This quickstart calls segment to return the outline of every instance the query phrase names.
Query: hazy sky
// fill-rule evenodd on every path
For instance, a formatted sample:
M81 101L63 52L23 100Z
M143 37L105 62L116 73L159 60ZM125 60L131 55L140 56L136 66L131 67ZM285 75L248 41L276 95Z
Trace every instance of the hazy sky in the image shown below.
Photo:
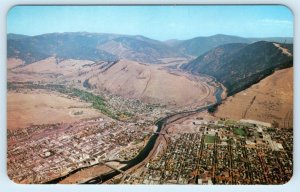
M159 40L176 39L187 39L198 36L208 36L216 34L221 34L236 35L246 37L293 37L293 14L288 8L279 5L269 6L239 6L18 6L14 7L8 12L7 19L7 32L28 35L35 35L56 32L76 32L81 31L103 33L113 33L135 35L142 35Z

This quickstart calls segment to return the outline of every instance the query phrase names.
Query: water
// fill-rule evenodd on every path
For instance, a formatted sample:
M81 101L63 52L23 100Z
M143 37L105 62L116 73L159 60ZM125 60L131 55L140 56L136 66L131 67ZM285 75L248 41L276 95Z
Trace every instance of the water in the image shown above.
M156 123L157 128L157 132L160 132L164 126L178 119L183 117L188 116L194 113L203 111L215 106L221 103L222 99L221 94L222 96L223 90L220 85L216 90L215 95L216 99L216 103L200 108L196 110L185 112L181 112L173 114L158 120ZM153 148L159 135L160 134L153 134L146 145L140 152L136 157L128 161L120 161L118 162L128 164L124 167L120 169L123 171L125 171L142 162L149 154ZM98 176L84 183L85 184L95 184L104 182L111 179L121 173L117 171L112 171L112 172ZM75 173L85 168L81 168L73 171L65 176L55 179L51 181L47 182L47 184L53 184L57 183ZM181 115L176 119L169 122L167 121L170 119L176 116L177 115ZM87 168L89 167L84 167Z

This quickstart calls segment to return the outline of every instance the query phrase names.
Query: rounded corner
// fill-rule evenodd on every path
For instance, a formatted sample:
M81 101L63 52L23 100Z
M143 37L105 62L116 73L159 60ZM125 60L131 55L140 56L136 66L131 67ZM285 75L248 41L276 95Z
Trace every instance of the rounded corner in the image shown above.
M7 171L6 170L6 175L8 180L11 182L16 185L22 185L22 183L16 181L9 175Z
M289 10L292 15L293 19L293 23L294 22L295 14L293 8L289 5L281 3L282 4L277 4L280 6L284 7L288 10Z
M289 179L290 180L288 180L284 183L282 184L283 186L290 185L289 182L290 184L293 179L294 175L294 171L292 171L292 173Z
M5 20L6 24L5 23L6 27L6 39L8 34L9 34L8 31L8 24L9 20L8 22L9 17L8 19L10 13L12 13L10 12L16 8L16 7L21 6L23 5L16 4L11 6L7 9L5 16Z
M23 6L22 5L16 4L11 6L10 6L7 11L6 14L6 18L7 18L10 12L14 9L19 6Z

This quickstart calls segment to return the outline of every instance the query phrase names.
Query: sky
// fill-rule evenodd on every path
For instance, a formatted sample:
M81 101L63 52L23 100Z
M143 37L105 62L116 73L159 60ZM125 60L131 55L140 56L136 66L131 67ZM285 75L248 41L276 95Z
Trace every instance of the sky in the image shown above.
M178 39L182 40L200 36L209 36L219 34L235 35L245 37L293 37L293 14L287 7L279 5L263 5L207 6L174 6L176 5L162 6L156 6L16 6L9 10L7 17L7 33L12 33L28 35L37 35L56 32L84 32L107 33L112 33L132 35L140 35L159 40Z

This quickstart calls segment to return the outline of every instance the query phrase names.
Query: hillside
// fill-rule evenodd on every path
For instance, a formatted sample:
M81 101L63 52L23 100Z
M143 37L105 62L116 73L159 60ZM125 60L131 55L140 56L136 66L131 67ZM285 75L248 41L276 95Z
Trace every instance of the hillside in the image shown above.
M214 88L206 83L206 78L191 75L187 76L183 74L173 74L164 69L161 65L146 65L133 61L125 60L121 60L117 62L96 62L85 60L75 60L69 59L56 63L54 56L28 65L17 65L21 62L18 60L9 60L8 66L20 66L9 70L8 79L9 82L22 81L44 82L58 84L67 84L80 87L84 86L87 88L103 92L107 92L127 98L139 99L148 103L158 103L162 105L168 104L168 107L178 107L198 104L200 105L207 101L213 102L214 98L212 94L214 93Z
M275 70L290 67L293 65L292 49L292 44L281 44L263 41L262 41L251 44L231 44L223 45L209 51L190 62L180 67L185 70L197 73L207 74L214 77L228 88L228 95L232 95L242 90L243 90L274 72Z
M276 37L254 38L247 38L236 36L220 34L216 34L218 35L208 36L201 36L190 39L184 40L180 40L172 39L164 42L169 46L173 47L181 53L187 55L196 56L196 57L201 55L208 51L221 45L227 44L238 43L248 43L248 44L260 41L276 42L281 43L288 43L292 44L293 42L293 38L291 37Z
M193 72L191 73L196 73L198 72L203 73L208 72L211 70L220 70L223 66L223 62L227 61L227 60L231 59L232 55L241 49L247 46L249 44L239 43L234 43L232 44L227 44L219 46L216 48L212 49L204 54L200 56L186 64L182 65L182 69L184 69Z
M267 77L258 83L253 85L249 88L236 94L233 96L227 98L224 103L220 105L214 115L218 117L231 118L238 120L243 119L252 119L260 121L278 124L281 127L293 127L293 67L286 69L282 69Z
M162 42L151 39L141 36L123 36L114 39L103 44L99 46L99 48L112 54L117 55L121 59L126 59L140 62L149 63L159 63L159 59L173 57L179 57L184 55L177 53L174 49L169 47Z
M93 36L83 33L53 33L51 34L47 34L18 39L8 39L8 46L7 50L8 58L18 58L26 62L24 64L28 64L45 59L49 57L54 56L59 60L71 59L86 60L91 60L95 61L100 60L117 60L117 57L109 53L99 49L97 49L96 45L101 42L105 41L109 37L105 37L100 35Z
M114 61L124 58L147 63L158 63L160 58L178 57L183 55L178 53L162 42L154 40L141 36L118 35L114 34L86 33L54 33L28 37L24 38L20 36L10 34L8 37L8 58L18 58L24 61L28 64L45 59L54 55L59 60L72 59L97 61L101 60L108 61Z
M293 44L293 37L266 37L264 38L247 38L253 43L259 41L264 41L275 42L280 43Z
M30 36L19 34L17 34L11 33L7 35L7 36L8 41L10 38L10 40L15 39L21 39L25 38L30 37Z
M225 35L217 34L219 35L215 35L206 37L197 37L183 41L177 43L173 46L181 52L188 55L197 56L201 55L206 52L220 45L232 43L249 43L252 41L246 38L235 36Z
M122 96L128 98L138 98L147 102L181 106L185 106L199 103L203 103L203 99L211 95L213 92L212 88L206 84L203 80L192 79L181 75L171 74L157 66L149 66L138 64L140 63L124 60L122 60L104 72L95 75L88 80L91 87L102 90L108 90L108 91Z

